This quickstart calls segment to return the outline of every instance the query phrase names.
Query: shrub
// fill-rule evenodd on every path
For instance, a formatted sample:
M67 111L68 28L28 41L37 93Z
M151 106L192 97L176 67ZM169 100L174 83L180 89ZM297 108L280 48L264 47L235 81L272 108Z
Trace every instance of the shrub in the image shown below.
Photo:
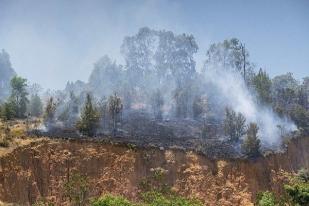
M107 195L102 197L101 197L92 201L91 206L133 206L137 206L126 199L120 196L117 196Z
M73 174L69 179L68 182L65 183L64 188L65 196L69 198L70 202L73 202L75 206L76 205L85 205L85 204L87 200L88 187L88 183L86 177L76 173L77 174Z
M302 169L297 174L297 175L291 178L289 184L283 186L290 199L295 205L300 206L305 206L309 205L309 193L308 170Z
M276 203L275 197L273 193L268 191L267 191L260 193L257 198L257 204L255 205L262 206L274 206L278 205Z
M147 203L150 206L202 206L202 204L200 201L196 200L186 199L182 197L172 194L164 196L163 194L155 191L151 191L142 194L142 198L146 204Z
M9 142L7 138L2 138L0 141L0 147L9 147Z

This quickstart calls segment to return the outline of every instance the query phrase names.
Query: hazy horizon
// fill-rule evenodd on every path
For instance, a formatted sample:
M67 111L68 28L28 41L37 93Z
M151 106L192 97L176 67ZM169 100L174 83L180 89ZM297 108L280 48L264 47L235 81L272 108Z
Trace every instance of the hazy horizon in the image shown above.
M197 1L193 3L188 1L159 0L137 1L92 1L66 1L12 0L0 0L0 49L4 49L10 54L13 67L18 74L26 78L31 82L37 82L45 88L63 89L67 81L87 80L95 62L101 57L106 54L119 63L124 64L123 58L120 53L120 47L125 36L137 34L139 28L146 26L158 30L170 30L176 33L184 33L193 34L199 46L199 50L195 57L198 71L205 59L206 51L210 44L234 37L238 38L245 43L251 55L250 59L259 67L265 68L271 76L292 72L297 79L308 76L309 66L308 56L309 52L309 1L302 0L298 1L249 1L239 0L231 2L223 1Z

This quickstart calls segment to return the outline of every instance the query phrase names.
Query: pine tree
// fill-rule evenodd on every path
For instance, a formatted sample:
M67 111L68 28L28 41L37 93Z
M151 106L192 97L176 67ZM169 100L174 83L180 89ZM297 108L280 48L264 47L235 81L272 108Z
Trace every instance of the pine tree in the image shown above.
M246 120L244 116L240 113L236 114L236 112L228 108L226 108L226 110L224 122L224 133L229 137L230 141L237 142L241 136L243 136L245 133L245 122Z
M260 153L260 141L258 138L258 131L259 129L256 123L250 123L248 128L246 137L243 142L242 147L242 149L243 153L250 157L257 157Z
M100 118L98 110L92 102L92 99L89 93L88 95L87 93L86 102L82 111L80 120L77 123L77 127L82 134L90 136L94 136L96 133L99 123Z
M271 92L271 88L272 84L271 80L266 72L261 69L260 69L257 75L254 76L253 81L254 86L258 96L259 102L263 104L270 104L272 101Z

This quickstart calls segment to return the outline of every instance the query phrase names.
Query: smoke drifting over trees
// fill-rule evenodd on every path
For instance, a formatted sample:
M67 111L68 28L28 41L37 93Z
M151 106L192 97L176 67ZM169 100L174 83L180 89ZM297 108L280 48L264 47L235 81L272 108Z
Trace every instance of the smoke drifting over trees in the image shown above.
M278 76L271 80L266 72L262 69L256 72L256 67L250 60L249 52L241 41L235 38L212 44L206 53L204 67L197 69L193 55L198 51L198 46L193 36L186 34L176 34L171 31L155 30L146 27L141 29L134 35L125 37L121 47L121 52L125 60L125 64L121 65L106 55L94 63L94 68L87 82L78 81L74 83L68 83L64 90L46 93L42 96L45 100L52 96L45 107L45 125L48 127L58 121L64 128L75 128L77 121L84 134L89 132L92 136L98 134L110 134L122 136L180 136L188 138L216 138L222 140L228 140L237 144L244 140L248 127L254 124L259 129L254 136L260 138L262 146L276 146L281 142L282 138L298 128L303 133L308 133L308 104L309 98L308 76L301 85L294 79L292 74ZM91 110L95 111L95 123L89 128L85 128L94 118L87 119L86 109L91 103ZM39 105L39 100L32 94L31 102Z

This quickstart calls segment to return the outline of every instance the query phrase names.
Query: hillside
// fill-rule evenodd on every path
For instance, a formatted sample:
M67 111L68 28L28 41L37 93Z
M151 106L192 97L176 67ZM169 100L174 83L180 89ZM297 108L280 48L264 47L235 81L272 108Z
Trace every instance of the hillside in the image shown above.
M68 178L77 171L86 176L90 185L89 196L97 196L108 193L124 195L132 200L138 200L142 182L150 178L159 170L164 171L161 180L171 186L173 191L188 197L195 197L203 201L205 205L252 205L258 191L271 190L278 194L282 192L280 188L285 179L285 174L309 166L309 138L301 138L292 140L289 144L286 153L269 155L255 160L249 160L233 159L229 160L219 159L215 160L194 153L177 150L165 150L154 148L137 148L131 145L106 143L81 140L54 140L42 138L19 147L8 153L1 156L0 161L0 199L4 202L18 203L22 205L31 205L38 199L43 197L59 205L65 205L66 200L63 195L64 185Z

